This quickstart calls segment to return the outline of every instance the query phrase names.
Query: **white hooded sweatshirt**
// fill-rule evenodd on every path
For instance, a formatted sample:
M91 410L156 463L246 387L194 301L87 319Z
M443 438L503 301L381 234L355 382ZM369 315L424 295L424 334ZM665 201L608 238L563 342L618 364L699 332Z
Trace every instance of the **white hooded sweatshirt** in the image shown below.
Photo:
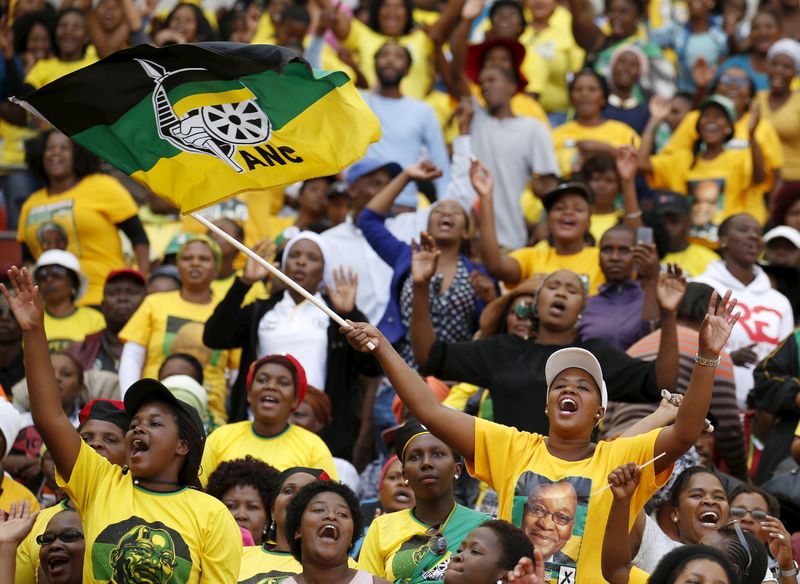
M771 283L765 272L758 266L754 266L755 279L748 285L744 285L729 272L722 260L717 260L710 263L705 272L698 277L694 281L710 285L722 296L729 288L733 292L732 296L738 300L736 309L741 315L733 330L725 349L729 353L754 344L753 350L761 360L765 357L785 338L794 331L794 317L790 302L784 295L771 287ZM745 408L747 395L754 385L752 365L734 367L737 396L740 407Z

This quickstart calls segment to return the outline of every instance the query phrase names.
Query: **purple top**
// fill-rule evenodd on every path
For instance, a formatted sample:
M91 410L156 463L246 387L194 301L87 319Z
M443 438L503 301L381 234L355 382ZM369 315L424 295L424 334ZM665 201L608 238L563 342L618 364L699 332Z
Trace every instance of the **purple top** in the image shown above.
M653 328L651 321L642 321L642 311L644 303L644 294L638 282L630 280L617 284L604 284L600 286L598 294L589 298L579 324L579 336L581 340L601 339L624 351L634 343L651 332Z

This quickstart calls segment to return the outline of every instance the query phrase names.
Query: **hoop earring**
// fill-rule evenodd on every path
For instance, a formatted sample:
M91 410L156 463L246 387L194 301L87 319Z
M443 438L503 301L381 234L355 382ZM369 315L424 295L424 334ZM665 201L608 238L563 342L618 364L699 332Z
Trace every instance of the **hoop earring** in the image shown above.
M274 518L266 529L265 537L267 541L275 542L277 538L277 527Z
M127 475L129 471L129 467L127 464L122 466L122 473L123 475Z

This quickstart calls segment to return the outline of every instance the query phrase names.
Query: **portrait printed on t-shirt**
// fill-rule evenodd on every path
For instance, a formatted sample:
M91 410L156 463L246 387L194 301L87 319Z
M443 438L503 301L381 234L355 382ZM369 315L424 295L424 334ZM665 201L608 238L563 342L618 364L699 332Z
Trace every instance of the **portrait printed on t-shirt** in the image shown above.
M716 229L722 212L725 188L726 184L723 178L713 179L691 180L687 181L687 192L691 201L691 237L716 241ZM713 234L713 238L709 235Z
M168 527L160 522L149 522L134 516L126 520L110 525L99 534L92 546L92 568L94 577L99 581L117 584L150 583L161 583L180 584L188 582L192 567L192 560L189 548L178 531Z
M545 562L545 581L554 584L574 584L577 560L583 537L592 484L591 479L584 477L568 477L555 481L530 471L521 474L516 486L512 516L514 524L520 526L538 551L542 552Z

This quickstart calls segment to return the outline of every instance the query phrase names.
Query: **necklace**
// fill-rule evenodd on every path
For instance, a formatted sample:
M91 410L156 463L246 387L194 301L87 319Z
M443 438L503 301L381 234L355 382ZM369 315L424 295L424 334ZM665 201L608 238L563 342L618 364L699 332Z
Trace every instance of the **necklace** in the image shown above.
M181 487L182 485L177 482L158 479L138 478L134 476L133 484L138 486L141 483L146 483L160 485L172 486Z

